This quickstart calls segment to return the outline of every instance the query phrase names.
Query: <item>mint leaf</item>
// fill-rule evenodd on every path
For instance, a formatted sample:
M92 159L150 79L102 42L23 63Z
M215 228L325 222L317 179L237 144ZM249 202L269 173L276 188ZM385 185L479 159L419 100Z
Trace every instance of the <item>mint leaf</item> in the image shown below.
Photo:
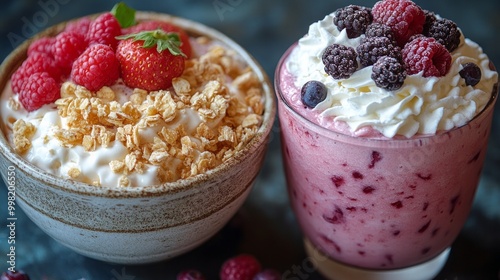
M119 23L122 28L126 28L132 26L136 24L135 17L135 13L136 11L132 8L128 6L123 2L119 2L121 3L117 3L112 9L111 12L115 17L118 21Z

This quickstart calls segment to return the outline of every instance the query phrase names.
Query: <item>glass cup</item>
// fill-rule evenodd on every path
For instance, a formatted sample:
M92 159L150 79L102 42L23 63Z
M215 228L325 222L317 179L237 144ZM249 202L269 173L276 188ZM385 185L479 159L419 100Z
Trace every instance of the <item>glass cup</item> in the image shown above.
M275 87L278 98L278 114L280 122L283 156L286 178L291 205L305 237L305 246L310 258L320 272L331 279L432 279L441 270L447 259L451 245L461 230L469 214L482 169L497 93L496 86L491 99L483 111L466 125L434 135L401 139L373 139L350 136L328 130L308 120L287 103L280 78L287 58L295 44L284 55L279 62L275 75Z

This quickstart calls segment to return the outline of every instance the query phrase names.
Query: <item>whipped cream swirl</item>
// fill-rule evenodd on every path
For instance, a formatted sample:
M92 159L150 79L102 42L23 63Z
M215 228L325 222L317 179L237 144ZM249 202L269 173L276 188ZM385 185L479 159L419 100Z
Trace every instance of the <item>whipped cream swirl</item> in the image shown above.
M296 78L295 85L298 89L309 80L316 80L325 84L328 89L327 98L313 109L318 115L316 122L325 127L340 127L327 124L331 122L345 122L350 129L349 133L360 136L370 127L389 138L399 135L411 137L417 134L424 135L448 130L464 125L482 111L492 95L492 90L498 79L498 73L490 69L490 61L479 45L462 36L459 47L452 54L452 65L446 76L425 78L422 74L408 75L403 86L399 90L389 91L378 87L371 78L372 66L359 69L349 79L335 80L325 72L321 57L325 48L332 44L340 44L356 48L364 36L352 39L348 38L345 30L339 32L333 21L333 13L309 27L308 34L299 40L298 45L292 52L287 62L287 70ZM459 73L463 64L469 62L475 63L480 67L482 74L481 80L475 87L467 86Z

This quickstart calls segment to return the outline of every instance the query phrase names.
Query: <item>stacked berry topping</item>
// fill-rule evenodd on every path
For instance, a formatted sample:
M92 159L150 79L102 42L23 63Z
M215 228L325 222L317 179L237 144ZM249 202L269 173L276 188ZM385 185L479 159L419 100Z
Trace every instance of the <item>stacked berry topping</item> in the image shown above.
M334 12L334 18L333 23L339 31L345 30L349 39L361 37L360 44L355 48L340 44L332 44L324 50L322 57L325 72L334 79L347 79L359 69L372 66L372 78L378 87L391 91L399 90L403 85L407 75L421 74L425 77L441 77L447 74L451 66L452 57L451 53L458 48L462 35L456 24L450 20L438 17L433 13L422 9L416 4L410 0L383 0L378 2L371 8L353 5L341 8ZM312 81L314 86L307 82L302 88L302 102L308 107L312 108L326 97L321 89L325 85L318 85L318 81ZM467 86L475 86L481 78L481 73L477 65L463 65L463 69L460 73Z
M63 82L69 80L94 92L98 92L102 87L114 85L120 77L127 86L134 88L141 88L149 91L167 89L172 86L172 79L181 75L184 70L184 62L191 54L191 47L188 34L179 27L165 22L151 21L135 23L135 11L120 2L109 12L104 13L93 19L86 17L68 23L63 31L54 37L43 37L32 42L27 51L27 58L11 77L11 86L14 93L19 95L20 102L27 111L33 111L60 98L60 89Z

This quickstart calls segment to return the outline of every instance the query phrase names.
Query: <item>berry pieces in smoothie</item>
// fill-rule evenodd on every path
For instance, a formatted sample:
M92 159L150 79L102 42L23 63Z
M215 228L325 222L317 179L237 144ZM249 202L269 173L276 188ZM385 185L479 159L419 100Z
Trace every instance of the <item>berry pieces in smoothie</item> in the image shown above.
M342 210L339 206L335 205L334 209L329 213L324 213L323 215L323 219L329 223L334 224L340 224L345 222L344 214Z
M327 95L327 90L326 86L322 83L318 81L310 81L306 83L305 83L301 90L301 99L303 104L310 108L314 108L314 107L325 99Z
M22 271L18 271L12 272L13 271L8 271L3 273L2 273L0 277L0 280L30 280L30 278L27 274Z
M223 263L220 272L220 280L233 280L237 279L246 280L252 280L261 270L261 264L254 256L246 254L242 254L232 258Z

